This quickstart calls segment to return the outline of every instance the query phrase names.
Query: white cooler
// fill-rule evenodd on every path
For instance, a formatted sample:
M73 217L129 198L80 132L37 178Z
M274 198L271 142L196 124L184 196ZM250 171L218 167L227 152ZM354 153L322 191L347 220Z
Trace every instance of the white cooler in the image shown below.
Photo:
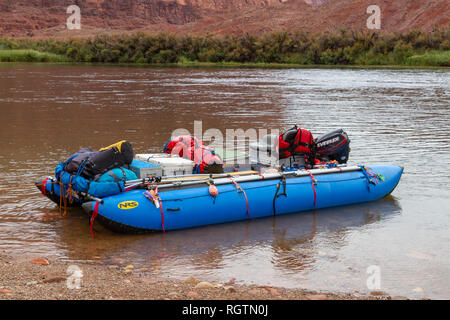
M176 176L183 175L192 174L195 163L191 160L179 157L180 156L171 155L164 153L158 154L138 154L134 157L139 160L158 165L162 168L162 176Z

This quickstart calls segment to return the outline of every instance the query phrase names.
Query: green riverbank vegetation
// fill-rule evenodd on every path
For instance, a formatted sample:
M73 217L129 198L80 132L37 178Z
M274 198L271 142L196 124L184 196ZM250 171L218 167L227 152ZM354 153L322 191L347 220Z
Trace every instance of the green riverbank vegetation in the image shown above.
M70 60L64 55L62 55L46 52L40 52L35 50L25 49L18 49L14 50L0 50L0 62L66 62Z
M77 38L61 40L24 38L16 39L4 38L0 40L0 61L77 62L106 63L169 64L184 65L226 65L231 66L252 65L256 66L277 65L356 65L433 66L450 67L450 62L450 26L430 32L420 31L413 31L406 33L392 33L360 32L344 30L333 33L316 34L279 32L255 36L247 34L242 36L178 35L163 33L153 35L141 33L126 35L102 35L91 38Z

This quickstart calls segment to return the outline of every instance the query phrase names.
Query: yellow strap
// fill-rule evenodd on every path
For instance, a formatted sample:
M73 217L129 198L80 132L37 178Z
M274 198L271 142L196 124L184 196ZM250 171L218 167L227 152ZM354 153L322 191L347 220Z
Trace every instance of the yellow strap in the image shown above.
M120 153L121 151L121 145L128 140L123 140L119 142L118 142L107 147L105 147L98 150L101 151L113 148L114 147L116 147L119 151Z

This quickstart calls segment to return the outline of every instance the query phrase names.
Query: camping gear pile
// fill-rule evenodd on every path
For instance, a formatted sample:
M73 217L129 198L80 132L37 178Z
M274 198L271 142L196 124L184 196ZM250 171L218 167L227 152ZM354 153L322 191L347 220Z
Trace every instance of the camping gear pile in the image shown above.
M220 156L196 137L184 135L171 138L165 145L161 154L134 154L132 146L129 141L124 140L97 150L82 148L56 167L54 178L50 177L42 182L39 187L43 193L62 205L67 206L77 205L89 199L101 198L127 191L130 185L129 181L135 181L145 178L155 180L160 180L164 177L209 174L219 174L224 172L224 163ZM332 162L343 164L347 163L350 151L348 135L341 129L334 131L314 140L312 133L309 130L295 126L277 137L268 135L250 149L257 149L256 156L250 153L250 159L253 164L251 168L260 171L261 166L272 167L275 163L283 171L312 168L318 164ZM49 193L45 193L48 187Z
M326 134L314 140L313 134L308 130L295 125L278 136L272 135L267 135L258 142L250 144L250 160L255 167L264 166L268 167L279 166L282 171L288 170L309 169L332 162L339 164L347 164L350 152L350 140L347 134L343 129L339 129Z
M205 146L203 142L193 136L179 136L177 137L172 137L166 144L163 149L163 152L173 155L177 155L194 161L194 173L221 173L223 170L223 161L213 150L206 146Z

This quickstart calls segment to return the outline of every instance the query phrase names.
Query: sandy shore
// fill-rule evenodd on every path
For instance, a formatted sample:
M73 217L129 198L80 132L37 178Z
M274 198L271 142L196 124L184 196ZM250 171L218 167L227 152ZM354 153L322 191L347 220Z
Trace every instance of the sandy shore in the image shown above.
M139 269L131 265L108 265L84 263L78 263L76 267L68 268L73 264L64 262L47 260L46 258L13 258L4 254L0 254L0 299L71 299L107 300L123 299L186 300L241 300L266 299L275 300L279 299L298 300L333 300L402 299L402 297L391 297L381 292L375 292L368 296L361 295L357 293L347 294L334 294L308 291L300 289L289 289L264 286L244 285L235 284L233 279L225 283L212 283L191 277L183 280L164 277L153 274L144 268ZM81 270L82 276L78 277L79 273L77 267Z

